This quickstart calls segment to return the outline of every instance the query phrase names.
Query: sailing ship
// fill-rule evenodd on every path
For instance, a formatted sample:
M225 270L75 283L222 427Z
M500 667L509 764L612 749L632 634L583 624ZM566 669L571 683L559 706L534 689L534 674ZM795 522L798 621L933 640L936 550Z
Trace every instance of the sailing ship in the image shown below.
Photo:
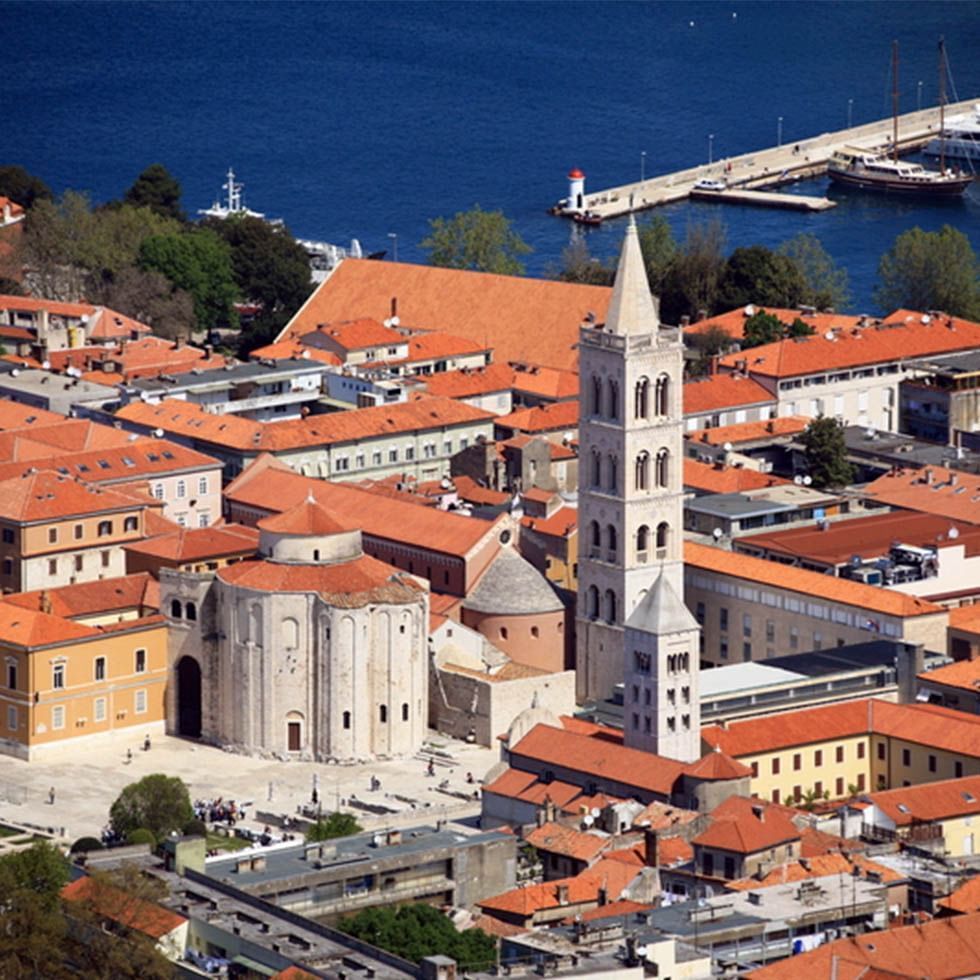
M843 186L892 194L951 198L962 195L972 180L972 175L950 170L945 167L945 155L940 153L940 170L930 170L918 164L901 161L898 156L898 42L894 41L892 55L893 99L893 132L891 156L858 147L846 146L834 152L828 161L828 175L832 181ZM945 98L945 59L944 42L940 39L940 133L943 129Z

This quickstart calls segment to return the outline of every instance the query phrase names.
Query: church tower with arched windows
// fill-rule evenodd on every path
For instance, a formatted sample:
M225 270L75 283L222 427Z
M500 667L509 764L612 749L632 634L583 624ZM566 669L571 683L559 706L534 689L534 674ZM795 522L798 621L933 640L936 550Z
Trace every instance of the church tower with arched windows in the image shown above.
M656 303L651 295L634 220L629 221L605 323L581 327L579 353L580 391L580 444L577 630L577 690L579 701L606 697L624 678L625 625L659 577L683 606L682 376L683 348L679 329L660 326ZM698 651L696 639L690 655L696 666Z

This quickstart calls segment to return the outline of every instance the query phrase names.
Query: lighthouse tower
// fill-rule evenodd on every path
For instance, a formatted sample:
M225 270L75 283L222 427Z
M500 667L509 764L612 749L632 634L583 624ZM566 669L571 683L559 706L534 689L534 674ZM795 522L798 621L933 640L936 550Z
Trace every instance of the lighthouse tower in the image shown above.
M568 173L569 187L568 202L566 210L570 212L581 212L584 210L585 194L585 181L586 175L578 168L574 168Z

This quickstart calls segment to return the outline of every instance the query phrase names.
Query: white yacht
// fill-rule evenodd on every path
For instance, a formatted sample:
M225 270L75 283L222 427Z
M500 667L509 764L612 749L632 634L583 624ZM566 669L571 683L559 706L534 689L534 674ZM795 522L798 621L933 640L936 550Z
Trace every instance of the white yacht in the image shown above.
M953 158L980 161L980 102L973 107L973 113L950 117L946 122L943 133L929 141L922 152L937 157L944 155Z

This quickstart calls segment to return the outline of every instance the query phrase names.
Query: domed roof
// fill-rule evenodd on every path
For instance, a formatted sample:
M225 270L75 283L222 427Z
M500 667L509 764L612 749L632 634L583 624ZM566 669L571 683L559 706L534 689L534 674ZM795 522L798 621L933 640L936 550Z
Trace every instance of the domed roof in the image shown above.
M580 179L585 178L585 174L577 167L571 170L568 175L568 179Z
M300 504L282 513L269 516L259 521L257 525L260 530L276 534L296 536L319 536L344 533L355 529L321 504L310 495Z
M516 614L537 614L561 611L564 607L551 585L540 572L511 548L503 548L482 576L470 596L463 601L464 608L478 612L497 615Z

